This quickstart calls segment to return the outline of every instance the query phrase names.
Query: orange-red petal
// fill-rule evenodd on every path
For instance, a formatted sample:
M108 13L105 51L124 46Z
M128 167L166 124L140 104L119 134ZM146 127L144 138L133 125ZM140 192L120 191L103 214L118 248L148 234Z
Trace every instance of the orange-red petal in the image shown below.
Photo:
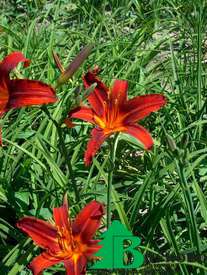
M144 145L145 149L151 149L151 148L153 145L153 141L151 136L149 132L143 127L139 125L130 125L125 127L127 129L124 132L131 135L136 138Z
M57 251L59 248L57 238L57 231L55 227L49 223L34 217L24 217L17 222L17 227L30 236L37 245L41 247L46 249L50 249L52 251Z
M23 62L25 67L29 66L30 62L30 60L24 57L24 55L20 52L14 52L6 56L0 64L0 70L1 76L4 75L8 75L10 71L16 67L20 62Z
M87 97L87 99L88 101L91 106L91 107L98 116L103 116L104 112L104 100L103 102L102 98L99 93L95 90Z
M6 110L6 108L9 98L9 92L7 86L7 82L5 77L1 77L3 78L0 78L0 115L1 117Z
M56 98L55 92L52 87L39 81L30 80L24 79L20 80L10 80L9 83L9 92L10 96L8 104L8 109L12 108L16 108L33 105L38 105L42 104L53 103L57 101L57 96Z
M104 112L104 102L106 102L108 97L108 93L109 89L108 88L97 76L97 75L99 72L99 68L97 68L92 71L88 71L83 77L83 82L85 87L88 88L93 84L96 83L96 87L95 87L93 92L91 92L87 99L94 111L97 115L102 116Z
M87 107L83 106L82 107L78 107L74 109L69 112L68 116L69 120L71 118L75 118L79 119L92 123L94 123L94 114L93 110Z
M93 238L93 237L95 233L99 227L101 222L101 218L103 217L104 213L104 209L102 204L96 201L92 201L88 204L87 204L77 216L75 220L72 225L73 233L73 234L77 235L76 234L80 235L81 238L84 243L86 243Z
M107 134L106 136L101 128L94 128L91 132L91 138L88 143L87 145L87 149L86 149L84 157L84 161L86 166L90 165L93 157L94 157L96 153L99 149L104 141L107 137Z
M55 208L53 210L53 214L56 226L60 234L61 233L63 236L63 238L65 238L71 242L71 246L73 244L73 240L71 223L70 218L68 212L68 208L67 197L65 196L63 205L61 207Z
M157 94L148 94L150 95L145 95L136 97L128 101L124 107L123 110L127 113L124 122L127 123L132 123L142 119L147 116L152 112L154 112L158 110L163 106L166 104L166 99L163 95Z
M62 206L57 208L54 208L53 210L53 214L56 226L59 228L64 228L68 230L70 230L71 227L68 213L68 205L67 200L64 200L64 202Z
M115 80L112 87L111 93L111 97L110 97L113 102L114 103L121 107L125 102L126 102L127 98L128 82L124 80Z
M78 256L80 257L74 259L65 260L64 263L66 270L66 274L69 275L85 275L86 273L86 267L87 261L86 257L82 256Z
M32 270L33 274L34 275L39 275L43 273L41 272L45 269L58 263L62 261L60 260L62 259L53 257L46 252L43 252L43 253L33 259L31 263L30 263L28 267Z
M96 245L92 246L88 246L87 251L85 253L86 256L89 257L90 257L100 250L102 247L102 245Z

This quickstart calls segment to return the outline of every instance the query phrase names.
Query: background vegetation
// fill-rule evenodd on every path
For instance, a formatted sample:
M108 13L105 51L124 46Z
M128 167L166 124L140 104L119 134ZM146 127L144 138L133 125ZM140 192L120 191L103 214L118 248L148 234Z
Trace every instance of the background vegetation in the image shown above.
M52 49L57 52L66 66L80 50L85 45L92 42L95 46L91 55L69 83L57 90L59 101L56 105L47 106L50 114L62 128L62 141L56 127L40 107L28 108L8 112L2 120L4 146L0 152L0 274L31 274L25 266L39 251L28 238L15 227L16 221L24 215L33 215L45 219L51 218L52 208L61 204L63 195L67 190L73 217L89 201L94 198L106 203L106 194L108 148L106 142L90 168L83 165L83 155L89 135L90 125L79 121L74 129L67 129L62 122L70 108L76 105L84 95L84 91L76 88L82 87L81 74L96 64L102 68L101 78L109 85L114 78L127 79L129 83L129 97L150 93L164 93L168 99L166 107L143 121L143 125L150 130L155 141L155 146L151 152L145 152L128 136L120 135L113 184L113 217L118 219L142 239L142 252L145 256L145 264L135 274L161 274L166 271L170 274L207 274L207 147L206 82L207 52L206 27L207 23L207 5L205 0L155 0L69 1L65 0L53 1L0 1L0 60L9 53L15 50L21 50L33 62L29 68L16 70L14 76L38 79L54 84L59 74L52 57ZM51 269L43 274L65 274L63 267L59 266ZM74 196L74 186L78 187L79 199ZM69 169L71 164L73 172Z

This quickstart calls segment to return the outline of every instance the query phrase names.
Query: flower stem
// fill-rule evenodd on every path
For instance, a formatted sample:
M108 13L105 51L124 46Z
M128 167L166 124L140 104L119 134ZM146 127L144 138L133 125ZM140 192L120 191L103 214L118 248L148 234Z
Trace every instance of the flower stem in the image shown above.
M80 200L79 192L77 188L76 182L73 171L72 167L71 162L68 155L67 156L67 152L64 140L62 134L62 130L57 121L54 119L52 117L46 106L42 106L42 109L48 117L53 123L55 126L56 127L59 138L59 146L61 154L64 156L65 161L68 168L71 180L75 195L75 198L76 202L79 202Z
M113 176L115 164L116 152L118 141L118 134L116 134L113 140L109 141L110 150L109 163L110 169L108 173L108 178L107 195L107 227L108 229L111 223L111 196L112 190Z

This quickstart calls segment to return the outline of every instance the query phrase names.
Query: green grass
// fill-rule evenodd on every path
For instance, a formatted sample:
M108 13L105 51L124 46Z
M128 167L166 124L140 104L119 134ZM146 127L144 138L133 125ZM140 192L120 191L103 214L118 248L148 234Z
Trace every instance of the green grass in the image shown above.
M62 122L70 108L76 105L85 92L77 93L76 86L82 87L81 75L96 64L103 69L101 77L109 86L114 78L129 80L129 97L150 93L164 93L168 99L168 104L163 109L144 120L143 125L150 130L156 143L152 151L145 152L131 139L123 134L119 138L114 173L112 199L113 218L117 218L141 238L145 263L135 274L161 274L166 271L170 274L207 274L207 169L206 165L207 157L206 76L207 48L206 43L207 5L205 1L199 0L104 1L18 1L0 1L0 60L9 53L18 49L33 61L28 69L19 68L13 75L41 80L54 85L59 75L52 57L52 50L58 53L65 67L86 44L93 43L94 47L92 53L82 67L68 83L57 90L59 100L57 104L48 106L49 113L61 126L63 143L55 125L40 107L28 108L8 112L2 120L4 146L0 151L0 275L30 274L26 266L39 251L15 226L15 222L24 215L34 215L40 218L49 219L52 208L61 204L63 194L67 191L73 217L89 201L94 198L106 204L106 186L109 167L107 161L109 154L106 142L102 148L90 168L84 167L83 156L91 127L79 121L74 129L67 129ZM48 274L65 274L62 267L53 267ZM75 196L74 185L78 190L79 197ZM64 143L65 153L62 147Z

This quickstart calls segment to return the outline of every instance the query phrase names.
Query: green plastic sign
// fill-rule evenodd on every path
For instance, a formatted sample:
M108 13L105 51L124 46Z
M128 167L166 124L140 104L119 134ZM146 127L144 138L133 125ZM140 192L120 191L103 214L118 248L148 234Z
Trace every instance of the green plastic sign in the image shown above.
M103 238L99 244L103 247L94 255L101 259L95 263L90 269L135 269L141 266L144 262L144 258L140 251L137 250L137 248L140 243L140 238L133 236L131 232L126 229L118 220L114 220L108 230L102 234L101 238Z

